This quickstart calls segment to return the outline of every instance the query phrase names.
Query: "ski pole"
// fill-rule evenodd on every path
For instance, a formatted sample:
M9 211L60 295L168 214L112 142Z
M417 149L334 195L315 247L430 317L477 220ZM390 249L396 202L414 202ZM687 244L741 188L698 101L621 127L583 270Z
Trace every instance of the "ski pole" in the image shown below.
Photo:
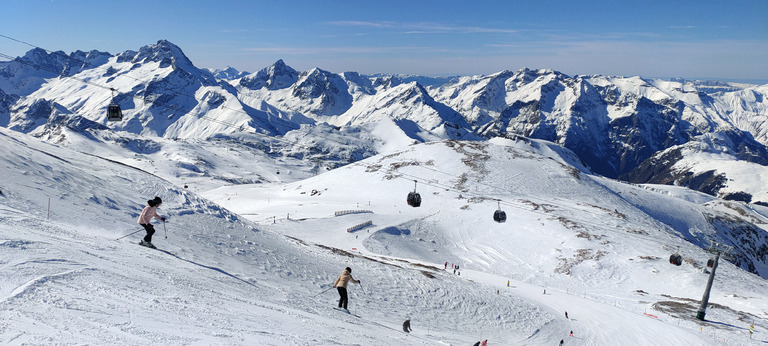
M323 291L315 295L316 296L320 295L324 293L333 288L335 287L332 286L330 287L327 289L326 289Z
M167 239L167 230L165 224L165 220L163 220L163 223L165 235L165 239Z
M361 283L359 283L362 291L363 291L363 293L367 295L367 294L364 289Z
M134 234L143 231L141 230L137 231L136 231L124 236L120 237L114 240L119 240Z

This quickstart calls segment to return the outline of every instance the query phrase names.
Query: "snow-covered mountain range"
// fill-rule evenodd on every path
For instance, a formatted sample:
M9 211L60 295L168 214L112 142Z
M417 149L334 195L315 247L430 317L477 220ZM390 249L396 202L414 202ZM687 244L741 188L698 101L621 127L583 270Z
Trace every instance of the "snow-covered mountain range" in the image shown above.
M649 79L638 77L570 76L551 70L503 71L492 75L442 78L385 75L365 76L354 72L334 73L317 68L299 73L281 60L257 72L245 75L233 69L213 70L196 68L179 47L163 39L155 44L113 55L98 51L66 53L34 49L13 61L0 63L0 125L64 144L66 140L56 135L58 126L67 126L90 132L97 140L127 132L153 138L203 139L247 133L264 134L262 144L276 154L309 157L335 167L407 144L448 139L482 140L512 134L552 141L574 151L596 174L636 183L651 182L686 186L724 198L768 203L766 176L768 133L768 85L747 85L731 83ZM105 109L114 96L125 117L122 122L107 122ZM315 136L337 136L332 147L316 147Z

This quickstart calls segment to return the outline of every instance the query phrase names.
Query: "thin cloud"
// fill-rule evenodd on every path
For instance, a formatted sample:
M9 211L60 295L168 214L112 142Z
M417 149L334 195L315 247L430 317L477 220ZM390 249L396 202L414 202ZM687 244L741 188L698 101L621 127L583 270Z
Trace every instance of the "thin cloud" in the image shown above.
M327 23L331 25L344 26L368 27L377 28L390 28L399 26L395 22L383 21L333 21Z
M403 32L406 34L465 34L488 33L498 33L511 34L518 33L519 30L478 27L449 26L434 25L436 26L422 26L418 29Z
M347 26L402 30L404 34L427 34L462 33L466 34L481 33L504 33L509 34L518 33L519 30L512 29L496 28L473 26L460 26L435 23L410 23L386 21L335 21L327 23L331 25Z
M370 54L399 53L408 51L431 52L446 52L446 50L441 48L417 46L395 46L373 47L364 47L355 46L351 47L259 47L245 48L244 51L250 53L263 53L274 54L297 55L341 54Z
M245 29L220 29L219 32L226 33L246 33L250 31L246 29Z

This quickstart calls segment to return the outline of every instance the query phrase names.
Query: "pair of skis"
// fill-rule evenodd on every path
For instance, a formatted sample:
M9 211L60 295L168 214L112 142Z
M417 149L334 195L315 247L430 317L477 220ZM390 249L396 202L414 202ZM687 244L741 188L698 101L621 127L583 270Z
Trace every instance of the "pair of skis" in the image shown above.
M333 309L338 311L343 312L349 315L359 318L361 318L362 317L356 314L351 313L348 309L338 308L339 307L334 307Z
M168 252L160 249L159 249L149 242L145 242L144 240L141 240L138 244L142 246L166 252ZM133 232L124 236L120 237L114 240L119 240L127 237L136 233L143 231L144 230L139 230L134 232ZM163 221L163 227L165 235L166 240L167 238L167 230L165 225L165 221Z

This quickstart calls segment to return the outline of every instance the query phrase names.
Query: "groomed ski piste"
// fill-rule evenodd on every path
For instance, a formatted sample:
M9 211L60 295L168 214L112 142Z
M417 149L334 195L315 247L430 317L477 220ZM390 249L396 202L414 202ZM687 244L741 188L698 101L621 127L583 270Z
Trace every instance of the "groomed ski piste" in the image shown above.
M739 215L759 226L765 240L766 208L723 201L682 188L663 186L633 186L590 175L566 150L545 141L496 139L488 143L446 141L415 145L314 176L289 182L228 186L202 191L184 188L172 170L131 166L84 154L0 128L0 294L0 344L164 344L355 345L471 345L483 339L490 345L556 345L563 339L566 345L756 345L768 343L768 285L765 279L721 260L704 323L694 318L707 281L706 262L712 256L698 245L714 232L705 215ZM154 250L137 245L144 233L135 221L147 200L156 195L164 200L157 212L169 221L155 224ZM351 315L334 310L339 296L330 285L348 265L360 285L349 283ZM407 206L405 196L415 187L424 200L419 208ZM499 206L507 213L507 223L495 223L491 216ZM668 257L677 251L686 259L682 266L670 265ZM409 317L413 331L406 335L401 326ZM352 225L371 224L348 232ZM153 159L159 164L162 150Z

